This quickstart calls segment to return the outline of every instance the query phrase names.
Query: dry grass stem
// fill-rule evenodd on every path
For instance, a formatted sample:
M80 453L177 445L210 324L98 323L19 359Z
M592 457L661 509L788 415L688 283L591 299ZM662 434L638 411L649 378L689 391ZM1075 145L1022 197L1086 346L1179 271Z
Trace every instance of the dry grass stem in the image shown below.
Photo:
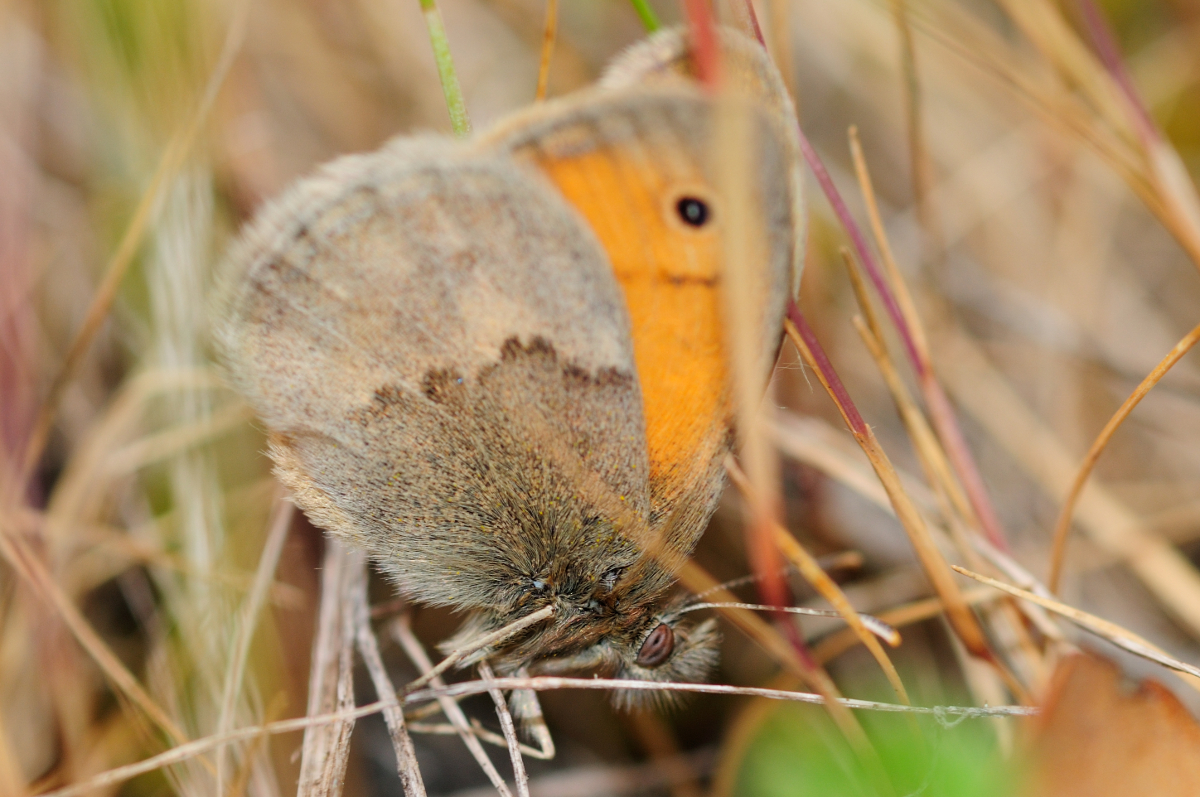
M679 290L718 290L737 466L692 559L678 568L676 648L711 616L723 625L721 655L706 684L576 677L529 677L529 669L468 670L552 621L549 607L429 662L439 640L453 639L461 618L439 608L416 611L355 553L296 515L271 474L264 431L213 361L214 294L231 238L261 205L338 154L368 152L412 131L490 126L535 102L594 85L608 60L660 23L646 0L606 5L508 0L473 3L0 3L0 485L0 795L163 794L300 795L600 793L755 794L812 780L823 763L851 772L864 793L944 793L946 772L971 772L1004 795L1037 789L1000 782L1029 763L1016 718L1036 715L1028 697L1047 695L1059 662L1078 645L1109 645L1129 677L1160 676L1191 712L1200 706L1200 362L1185 354L1200 340L1200 308L1200 203L1194 179L1200 143L1196 10L1181 2L874 0L800 4L766 0L762 30L747 0L656 4L665 25L684 25L713 115L700 185L715 200L718 282ZM765 227L780 223L755 193L744 110L723 89L715 17L769 45L804 123L799 152L829 200L807 196L805 263L789 335L768 383L754 361ZM608 204L654 249L657 211L677 207L653 197L660 129L648 116L625 145L602 150L622 189L646 185L652 203L640 211L589 183L588 200ZM573 452L551 443L544 450L623 524L645 521ZM609 690L693 697L676 713L621 720L610 713ZM910 749L929 769L929 777L893 768L893 751ZM641 551L658 557L681 512ZM508 776L493 745L507 749L517 776ZM896 694L887 704L843 697Z
M694 561L687 561L678 573L680 582L693 594L709 596L722 605L718 611L765 650L774 661L803 679L805 671L796 651L784 637L768 623L752 611L735 607L738 598Z
M162 194L183 166L200 133L245 36L249 0L238 0L234 4L221 53L190 118L169 142L162 155L149 186L145 190L112 258L108 263L83 320L39 410L26 445L19 483L23 483L41 458L53 427L54 417L65 390L108 314L118 291L162 202Z
M40 559L28 546L23 538L0 527L0 554L41 600L51 607L76 640L120 693L160 728L175 745L188 741L186 733L151 697L57 584Z
M243 688L250 646L257 628L260 614L264 606L294 514L294 505L286 498L277 496L263 551L251 590L245 601L238 619L237 633L229 660L216 729L217 734L225 733L233 727L237 700ZM217 750L216 766L218 791L224 794L225 748Z
M935 597L930 597L905 604L883 611L878 619L892 627L900 628L939 616L945 610L941 600ZM818 640L813 646L813 656L823 663L827 663L860 643L859 637L848 629L843 629ZM981 587L963 592L964 600L970 605L974 606L1001 599L993 593Z
M806 616L842 618L841 613L835 610L824 610L792 606L782 607L740 602L728 603L718 603L702 602L688 605L687 611L691 611L712 608L739 608L762 612L776 612ZM870 632L893 647L898 646L902 640L895 628L871 615L856 612L857 617Z
M950 576L949 566L939 551L923 519L903 487L890 461L868 426L864 424L857 429L851 427L852 432L866 454L915 550L932 584L947 608L947 616L952 626L972 654L985 658L992 658L981 628L963 600L960 592ZM787 328L790 337L831 395L836 395L831 389L824 372L816 366L816 361L807 341L800 334L793 323L789 321Z
M536 693L528 690L517 690L512 693L510 700L514 717L518 718L526 734L531 737L536 744L536 749L522 744L519 748L522 753L541 760L553 759L556 755L556 748ZM521 667L515 674L519 677L529 677L529 667Z
M557 32L558 6L558 0L546 0L545 18L539 64L538 78L535 96L535 101L539 102L546 99L551 62L553 55Z
M406 728L403 711L397 704L397 694L381 658L376 637L370 623L370 613L367 599L366 566L354 574L350 587L351 612L357 646L380 701L388 706L383 711L396 758L398 773L403 793L415 797L424 797L426 791L411 738Z
M863 316L852 319L856 328L890 392L935 498L960 553L968 558L973 555L970 539L963 533L959 533L964 523L974 522L975 528L979 528L974 514L953 473L935 434L904 384L887 348L860 275L855 267L851 253L843 248L843 258Z
M470 645L453 651L421 676L405 686L405 692L411 692L438 677L465 659L499 642L506 640L524 629L550 618L554 613L555 609L553 605L548 605L501 628L473 640Z
M841 590L817 562L792 536L786 529L777 523L772 523L771 528L774 538L774 542L815 590L830 603L851 629L856 633L880 666L897 696L905 705L910 703L906 689L888 655ZM730 458L726 463L726 469L733 483L742 493L745 500L754 501L753 487Z
M1029 601L1070 620L1077 625L1138 656L1153 661L1187 676L1183 679L1194 688L1200 690L1200 668L1170 656L1153 644L1120 626L1052 599L1044 597L954 565L957 572L1014 596Z

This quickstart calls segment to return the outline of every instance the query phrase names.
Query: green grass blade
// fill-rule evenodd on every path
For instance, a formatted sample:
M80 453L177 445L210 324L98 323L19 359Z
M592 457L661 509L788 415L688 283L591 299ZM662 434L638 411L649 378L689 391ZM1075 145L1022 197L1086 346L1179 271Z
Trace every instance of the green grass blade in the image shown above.
M655 13L646 0L631 0L634 9L642 23L648 33L652 33L658 30L661 26L659 21Z
M453 130L458 136L467 136L471 131L471 126L465 103L454 66L442 18L435 0L420 0L420 4L426 23Z

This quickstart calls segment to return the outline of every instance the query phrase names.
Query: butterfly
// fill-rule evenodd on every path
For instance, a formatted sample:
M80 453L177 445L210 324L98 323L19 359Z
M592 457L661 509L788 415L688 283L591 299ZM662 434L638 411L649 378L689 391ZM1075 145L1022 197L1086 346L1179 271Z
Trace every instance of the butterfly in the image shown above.
M693 549L721 495L724 458L734 443L726 317L722 305L724 242L730 206L715 175L720 113L742 113L748 124L747 184L758 316L735 321L752 325L759 355L752 367L765 384L779 346L786 303L795 291L804 250L804 211L794 113L779 75L758 43L730 30L721 30L722 93L698 82L686 33L667 29L623 53L596 87L524 109L467 141L434 135L399 137L373 153L341 157L300 181L256 216L229 252L217 338L231 380L265 423L278 476L313 523L365 550L407 597L464 611L468 618L448 648L471 649L502 672L602 669L621 677L651 681L701 681L716 663L718 638L714 621L691 622L670 595L677 569ZM548 607L550 617L480 648L478 639ZM623 692L615 699L630 704L642 693Z

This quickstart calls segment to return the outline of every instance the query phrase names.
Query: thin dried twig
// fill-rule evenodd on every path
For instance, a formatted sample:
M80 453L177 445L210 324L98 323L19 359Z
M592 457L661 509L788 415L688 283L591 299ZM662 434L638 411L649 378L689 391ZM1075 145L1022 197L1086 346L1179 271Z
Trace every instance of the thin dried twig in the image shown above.
M349 626L347 583L354 566L362 567L361 554L350 552L337 538L327 538L322 574L321 595L317 632L314 636L309 678L307 714L309 718L331 713L335 706L343 706L348 698L353 705L350 656L355 638ZM350 737L355 717L347 716L332 723L312 723L304 726L298 793L301 797L337 797L343 780Z
M914 601L888 609L879 613L879 621L895 627L903 627L936 617L944 611L944 606L938 597L930 597ZM848 629L842 629L819 639L813 646L813 654L821 663L826 663L857 645L860 641L857 636ZM994 593L981 587L963 592L964 600L971 606L1002 599Z
M960 490L936 436L907 389L888 351L865 290L865 286L848 249L843 247L841 251L854 292L863 315L852 318L855 327L879 370L889 391L943 516L951 532L960 530L964 522L974 521L974 515ZM961 554L969 557L974 554L967 534L952 534Z
M900 408L901 416L918 452L927 468L932 482L943 490L957 512L968 524L978 529L983 528L974 506L964 492L960 482L946 460L946 453L936 440L924 417L910 398L890 358L878 356L876 349L886 352L882 334L864 290L852 257L847 252L844 256L859 303L878 344L872 352L893 396ZM877 204L874 187L858 135L857 128L852 126L849 132L851 154L873 234L894 291L897 305L910 327L916 348L925 359L930 359L926 333L911 294L896 262Z
M383 664L378 648L378 642L370 624L370 614L367 596L367 573L365 565L353 574L349 588L352 619L357 646L370 675L377 694L382 702L395 704L397 697L396 692ZM388 728L397 762L397 769L403 793L412 797L425 797L426 793L412 741L406 728L403 712L398 705L390 705L382 711Z
M478 681L464 682L442 687L424 689L404 696L403 705L442 698L459 698L488 692L492 688L505 690L528 689L539 691L570 689L601 690L618 689L655 690L757 697L818 705L824 704L824 698L818 694L774 689L704 684L539 676L531 678L497 678L489 684ZM139 775L187 760L220 745L233 743L265 734L289 733L334 723L346 723L382 711L386 704L381 701L353 709L280 721L233 731L220 737L208 737L190 742L148 759L104 772L84 782L42 793L37 797L68 797L121 783ZM849 709L946 717L986 718L1036 716L1040 711L1033 707L1012 705L979 707L959 706L911 706L839 697L838 702Z
M503 779L483 749L464 713L456 701L448 697L440 697L436 700L471 754L501 797L511 797L511 793ZM445 686L444 682L438 674L432 674L435 669L421 644L412 632L409 622L409 616L406 612L389 624L389 631L405 651L409 658L425 676L424 682L432 683L437 689Z
M505 626L471 641L470 645L452 652L420 677L405 686L405 691L410 692L433 680L469 656L490 646L509 638L523 630L552 616L555 610L553 605L548 605Z
M710 575L689 559L679 571L680 581L695 594L712 595L719 603L730 604L717 609L764 648L775 659L817 692L828 696L831 700L825 705L833 720L862 755L870 757L865 734L852 717L848 717L839 702L840 694L826 672L801 658L810 655L787 640L754 612L734 606L738 601L735 596L722 586Z
M1001 527L972 456L959 427L956 416L936 375L923 324L895 259L878 211L873 184L855 129L850 130L851 149L859 182L870 218L875 239L882 255L887 274L886 281L871 257L860 233L851 236L863 267L881 299L894 325L900 331L934 426L966 493L970 508L963 507L959 510L969 522L984 533L994 545L1003 549L1006 545ZM948 495L960 505L959 482L953 479L945 479ZM853 223L847 209L843 224L848 219ZM828 190L837 191L830 181Z
M529 784L514 726L513 720L502 692L498 688L494 688L495 677L489 664L485 660L478 663L477 668L485 684L489 686L488 693L493 700L509 754L513 769L516 788L519 797L529 797Z
M685 611L690 611L713 608L741 608L753 611L770 612L843 619L843 615L838 611L789 606L783 607L738 602L728 603L703 602L688 605ZM901 637L895 628L878 618L864 613L856 612L858 617L870 632L893 647L900 645Z
M768 623L753 612L732 606L739 601L737 597L691 559L683 564L678 574L681 583L694 594L710 596L717 602L728 605L718 609L724 616L756 642L777 662L801 678L805 678L805 671L796 651L781 634Z
M935 427L963 483L982 528L995 545L1004 546L1004 536L976 465L963 437L953 410L933 371L928 351L922 347L912 322L902 310L891 288L878 267L863 235L815 150L798 126L802 153L851 241L858 256L902 341L904 349L916 374Z
M502 735L487 729L475 718L469 718L469 732L482 742L507 750L509 746L508 740ZM413 722L406 726L414 733L421 733L433 735L461 735L460 729L449 723L439 723ZM541 759L552 759L555 755L546 755L545 751L535 748L523 743L519 743L519 748L522 754ZM440 712L440 706L432 706L435 713ZM514 722L518 719L514 715Z

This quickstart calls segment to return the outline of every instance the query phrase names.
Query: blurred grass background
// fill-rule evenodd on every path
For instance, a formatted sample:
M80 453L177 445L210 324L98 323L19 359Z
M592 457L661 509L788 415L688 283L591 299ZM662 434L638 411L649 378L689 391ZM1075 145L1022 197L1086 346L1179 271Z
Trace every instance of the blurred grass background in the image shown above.
M303 714L322 538L300 519L291 526L230 720L221 708L276 495L259 430L210 365L207 300L217 259L242 220L293 179L337 154L372 149L395 134L450 127L424 23L416 0L3 0L0 4L0 431L5 559L0 565L0 794L20 795L69 784L219 728ZM1041 578L1064 484L1061 457L1072 467L1118 404L1200 316L1200 274L1145 198L1146 166L1129 131L1062 62L1063 44L1042 39L1044 13L1086 42L1075 4L1033 0L910 0L907 4L916 55L927 193L917 205L897 4L880 0L782 0L759 8L769 40L795 94L802 124L862 220L846 129L858 126L893 246L931 331L935 362L955 401L1017 559ZM1095 474L1111 503L1090 512L1070 545L1064 599L1135 630L1186 661L1200 660L1200 629L1125 561L1139 553L1123 539L1164 541L1194 565L1200 558L1200 371L1186 357L1119 431ZM707 697L668 717L616 715L597 693L557 693L544 698L561 756L530 771L564 793L615 793L615 775L657 758L686 767L679 779L648 791L695 794L713 784L739 794L793 794L846 776L819 712ZM897 523L841 480L802 456L784 468L789 526L815 553L861 550L865 566L838 576L858 610L877 612L930 594ZM1200 169L1200 6L1185 0L1109 0L1103 3L1137 89L1189 170ZM475 128L533 101L545 6L531 0L444 0L441 11ZM920 473L885 387L849 320L856 310L837 251L844 237L815 188L802 304L859 406L900 468ZM644 34L633 8L618 0L563 2L548 91L552 97L591 83L609 57ZM917 702L1007 702L934 617L906 628L895 659ZM1012 773L1013 723L974 721L952 728L928 724L940 744L933 763L895 777L928 794L982 794L978 772ZM46 448L31 479L22 477L23 457L51 387L139 212L146 219L104 322L65 383ZM228 793L283 794L294 790L298 734L239 746ZM819 450L840 453L838 414L788 350L776 381L779 402L809 417L809 442ZM394 765L381 720L359 723L346 792L396 793ZM417 737L418 754L430 793L452 793L486 784L453 737ZM212 794L215 756L204 757L103 790L113 794ZM747 572L736 512L724 508L702 544L697 560L723 579ZM775 664L729 629L718 682L760 685L774 677ZM856 648L829 663L845 695L884 697L870 658ZM62 605L76 606L118 663L102 669L83 647ZM123 665L166 720L154 722L112 675ZM429 645L451 632L454 618L424 610L416 630ZM904 726L870 730L905 761ZM413 674L395 646L384 651L399 683ZM1021 678L1034 688L1046 680L1035 656ZM681 19L676 4L656 2L665 23ZM215 72L213 103L191 136ZM49 580L32 577L25 556L37 558ZM1133 673L1152 672L1143 662L1123 660ZM810 639L828 629L804 619ZM223 47L234 55L221 76Z

